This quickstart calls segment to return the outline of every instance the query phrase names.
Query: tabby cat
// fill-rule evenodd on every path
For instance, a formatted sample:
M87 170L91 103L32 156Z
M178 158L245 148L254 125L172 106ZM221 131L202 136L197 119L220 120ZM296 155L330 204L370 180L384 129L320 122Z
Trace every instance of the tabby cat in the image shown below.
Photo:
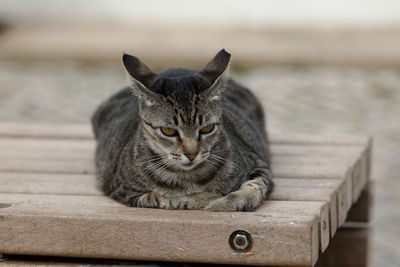
M117 93L100 105L92 118L93 129L97 140L96 167L98 181L105 194L118 201L130 206L139 207L173 209L200 209L218 211L251 211L258 208L271 191L273 186L269 164L268 144L262 107L254 95L246 88L240 85L228 76L230 54L222 49L202 70L197 71L181 68L172 68L158 74L154 73L136 57L124 53L123 62L131 81L131 87Z

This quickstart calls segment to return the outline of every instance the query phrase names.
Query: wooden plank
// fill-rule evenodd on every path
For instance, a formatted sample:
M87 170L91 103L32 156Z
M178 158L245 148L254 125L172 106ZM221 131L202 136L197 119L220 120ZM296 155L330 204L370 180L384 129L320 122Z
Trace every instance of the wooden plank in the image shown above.
M0 183L3 185L0 189L0 193L14 193L37 194L79 195L103 195L102 191L96 187L96 179L94 175L78 175L30 173L14 173L0 172ZM321 206L321 212L317 215L319 219L319 226L321 246L323 252L329 244L329 237L334 235L338 224L337 188L329 187L308 187L305 180L302 187L286 186L281 186L278 178L275 182L275 190L268 200L303 201L319 201L327 203ZM296 184L294 180L291 181Z
M318 221L315 215L320 212L322 202L302 202L268 201L254 213L240 212L172 211L125 207L106 197L92 196L76 196L0 194L2 205L0 211L0 253L9 254L22 254L77 257L132 259L141 260L159 260L185 262L228 263L237 264L287 266L313 266L318 256ZM253 242L251 250L246 253L237 253L230 248L228 238L235 230L244 230L251 234Z
M3 139L0 140L1 155L6 160L12 158L14 163L6 162L10 164L3 163L1 167L3 171L16 169L19 166L24 165L24 159L17 157L25 152L25 154L33 153L33 158L47 159L46 161L54 161L58 159L63 159L64 154L68 154L65 159L70 159L65 163L66 167L59 167L63 173L65 168L70 169L68 166L74 164L75 159L76 165L84 165L78 159L88 159L93 158L95 143L91 140L76 141L60 140L36 140L22 139L18 140L12 139ZM299 151L298 146L292 146L292 150L289 146L284 146L285 154L291 153L295 153L294 155L300 156L303 154L295 154L298 152L304 153L305 152L304 148ZM57 164L56 162L52 162L53 167L48 167L49 163L42 163L46 166L42 168L47 172L54 172ZM362 183L352 182L356 185L353 187L354 193L360 194ZM324 147L329 149L324 149L322 150L328 154L323 155L332 155L328 153L334 153L344 150L337 149L333 150L329 147ZM82 166L81 167L78 173L90 173L90 170L86 171ZM311 153L304 155L315 155L313 151L307 151ZM282 146L275 146L278 151ZM272 158L277 155L272 152ZM14 152L20 150L19 155ZM47 155L47 157L41 156L42 155ZM39 165L35 169L39 169ZM355 178L360 176L353 176ZM308 147L309 149L314 147ZM52 155L56 155L53 158Z
M0 166L0 171L27 171L57 173L75 173L79 174L90 173L94 173L94 169L92 161L95 146L94 142L88 141L82 141L50 140L7 140L1 139L0 143L2 159ZM353 185L349 185L354 192L348 191L348 195L354 202L354 198L350 195L361 192L360 188L363 184L352 180ZM294 157L287 157L285 164L295 164L297 159L302 155ZM282 163L285 157L281 156L277 156L273 154L271 160L280 162L273 158L278 157ZM275 176L282 176L281 173L276 171L278 166L273 166ZM29 154L36 156L30 159L24 158ZM353 180L361 176L353 174ZM289 169L294 166L283 167ZM342 168L348 168L345 166L338 166ZM24 153L24 157L20 157ZM324 169L324 166L319 167ZM354 168L361 168L356 166Z
M272 154L271 159L271 165L291 165L295 164L299 165L303 164L310 165L318 165L333 166L337 166L344 165L349 167L353 166L356 162L354 157L347 157L341 156L335 157L331 157L328 155L325 157L318 156L314 156L313 154L305 156L301 155L282 155Z
M338 226L340 226L345 222L348 210L346 202L351 203L351 199L346 199L346 186L344 180L334 179L308 179L300 178L296 179L290 178L274 178L275 187L292 187L300 189L305 188L328 188L335 189L337 193L338 221Z
M32 194L43 194L66 195L103 195L102 191L97 187L96 178L93 174L83 175L75 174L59 174L37 173L6 172L5 172L0 172L0 193Z
M6 138L4 137L0 139L0 149L10 149L8 148L16 149L20 149L28 151L28 150L41 149L41 150L52 149L50 150L57 149L70 150L74 151L79 150L79 151L86 150L93 152L96 144L95 140L91 139L38 139L18 138L20 139L12 138Z
M280 144L304 144L311 145L309 144L318 145L326 145L349 146L365 146L371 139L367 136L362 135L346 134L324 134L286 133L269 133L269 139L271 143Z
M330 157L346 157L351 158L355 155L359 155L362 151L362 147L356 146L345 146L323 145L319 146L313 145L306 145L284 144L277 144L271 143L270 148L271 154L276 155L308 155Z
M271 163L273 171L274 176L280 176L281 173L275 171L277 167L282 168L289 167L297 165L306 165L313 169L315 165L316 166L325 167L331 167L344 168L348 167L350 173L343 179L339 178L340 188L338 188L338 220L339 218L338 226L342 225L345 221L347 213L351 206L353 202L352 191L355 186L361 186L361 184L354 185L354 180L359 177L359 174L356 170L360 169L359 162L357 159L354 163L354 158L350 159L351 158L316 158L312 156L306 157L295 157L279 156L273 155L271 158Z
M329 237L332 236L333 237L338 227L338 218L337 195L336 189L330 188L301 188L289 187L275 186L274 191L270 194L269 200L296 201L320 201L324 202L326 206L324 206L319 217L319 226L322 252L325 250L329 242Z
M11 172L25 172L48 173L75 174L95 174L95 168L93 159L89 160L80 159L78 160L60 160L48 159L44 160L40 159L2 159L0 162L0 171Z
M338 166L334 167L330 166L312 166L306 165L294 166L290 165L288 166L282 165L272 166L273 176L277 178L295 178L318 179L337 179L345 182L346 200L352 200L353 188L352 174L351 169L345 166ZM346 201L346 211L348 211L353 201Z
M57 124L35 123L26 123L22 124L20 123L2 122L0 125L0 137L25 138L42 138L47 139L51 138L80 139L92 139L93 137L92 129L90 124Z
M356 267L369 266L370 242L370 229L366 227L358 228L353 228L345 227L338 230L336 237L332 241L327 251L319 257L315 267L334 267L341 266ZM0 259L1 265L8 266L79 266L110 266L112 265L125 266L165 267L166 263L156 262L148 262L126 261L76 258L48 257L39 257L12 255L7 255L4 259ZM174 263L174 266L183 267L199 266L196 264L178 263Z

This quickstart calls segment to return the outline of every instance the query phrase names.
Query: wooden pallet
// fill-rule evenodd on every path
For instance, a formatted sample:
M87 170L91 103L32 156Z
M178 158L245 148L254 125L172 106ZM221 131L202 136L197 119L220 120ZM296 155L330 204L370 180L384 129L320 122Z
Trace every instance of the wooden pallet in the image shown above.
M94 155L95 143L89 125L25 125L1 123L0 130L0 254L15 254L165 261L285 266L314 266L321 252L325 250L336 231L345 221L352 204L358 199L369 178L371 140L366 137L343 135L270 134L272 169L276 187L269 200L254 212L235 212L175 211L126 207L104 196L95 184ZM238 229L251 234L252 246L250 251L242 253L234 251L229 245L229 236Z

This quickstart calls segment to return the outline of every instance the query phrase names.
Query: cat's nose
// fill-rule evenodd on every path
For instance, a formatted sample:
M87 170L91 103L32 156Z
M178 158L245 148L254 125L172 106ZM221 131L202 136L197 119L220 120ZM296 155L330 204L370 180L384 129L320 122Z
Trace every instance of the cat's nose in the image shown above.
M187 153L185 153L185 156L191 161L193 161L196 157L198 154L198 152L194 153L191 153L193 154Z

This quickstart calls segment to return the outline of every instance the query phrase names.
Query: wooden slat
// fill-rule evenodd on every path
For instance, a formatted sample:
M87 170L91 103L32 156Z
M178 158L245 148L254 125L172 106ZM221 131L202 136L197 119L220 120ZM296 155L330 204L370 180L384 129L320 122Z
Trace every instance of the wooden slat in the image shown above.
M76 165L80 167L75 170L74 173L90 173L94 171L84 167L84 160L88 160L93 159L95 144L92 140L68 141L70 140L55 140L7 139L4 138L0 140L0 149L1 147L0 157L5 161L13 159L10 163L0 165L1 170L6 171L16 170L23 162L24 158L44 159L48 162L52 162L52 164L44 163L43 171L48 172L54 172L58 170L62 172L70 171L75 160ZM301 146L303 149L299 149L300 146L285 146L277 145L271 146L272 160L275 161L274 158L278 157L283 164L288 164L281 159L285 157L287 161L295 160L300 157L315 157L315 153L327 153L323 156L337 155L338 156L343 155L350 156L338 148L326 147L322 147L308 146ZM366 178L357 171L353 176L352 186L353 194L351 198L354 202L365 185ZM363 159L358 160L354 169L365 170L366 166L360 165L366 156L364 152ZM58 166L55 160L68 159L63 166ZM358 150L358 158L360 154L360 148L353 148L355 154ZM26 171L26 169L31 167L28 165L20 171ZM37 164L33 171L35 171L41 167ZM322 165L322 161L313 164ZM292 159L292 156L297 157ZM357 156L352 156L353 159ZM351 157L348 161L351 162ZM335 163L335 160L330 161Z
M327 251L319 257L315 267L360 266L358 267L369 266L370 246L369 242L371 230L367 227L357 228L342 227L338 232L332 243ZM6 266L63 266L67 267L74 266L113 266L117 265L128 266L165 267L166 263L154 262L148 262L126 261L94 259L80 258L44 257L40 257L12 255L7 255L4 259L0 259L0 264ZM181 267L194 267L199 265L195 264L191 265L186 263L174 263L174 266Z
M342 166L344 165L350 167L354 165L356 161L354 157L329 157L329 155L325 157L315 156L312 154L306 156L302 155L282 155L272 154L271 159L271 165L292 165L295 163L298 165L306 164L307 165L313 165L336 166Z
M334 167L330 166L314 166L306 165L294 166L278 165L276 166L272 166L273 176L279 178L291 178L324 179L336 179L344 181L347 195L346 199L351 201L347 201L347 210L350 208L352 199L353 185L351 173L351 169L345 166L338 166Z
M321 243L322 251L325 250L329 242L329 237L334 235L338 227L338 215L337 198L337 194L336 189L330 188L306 188L282 187L276 186L268 199L272 200L295 201L323 201L327 206L323 208L321 212L320 221Z
M85 175L61 174L36 173L6 172L0 172L0 193L32 194L43 194L66 195L86 195L88 196L95 195L99 196L104 194L97 187L96 178L93 174Z
M95 170L93 160L66 160L62 161L58 160L45 160L5 159L0 162L0 170L10 172L25 172L48 173L75 174L94 174ZM320 175L315 176L314 169L308 168L309 172L307 172L302 177L301 173L295 172L289 173L283 173L286 175L280 175L278 166L273 166L274 175L278 177L317 178L319 177L326 178L326 177ZM286 200L290 200L290 196L299 198L300 197L304 198L299 200L310 200L309 198L313 197L313 194L302 194L294 189L285 189L288 190L294 190L293 194L288 192L283 195L288 197ZM340 204L339 206L339 212L337 209L331 210L331 220L337 222L338 212L340 213L339 218L343 218L348 210L347 205L344 210ZM338 203L330 203L331 201L328 202L331 208L334 205L338 206ZM346 181L343 177L338 176L333 177ZM337 193L335 197L330 194L329 197L338 198ZM336 227L332 227L332 231L336 231ZM350 192L351 188L345 188ZM326 201L326 199L319 199L320 200ZM318 193L314 196L320 196ZM279 171L275 171L277 167ZM340 220L340 224L344 221ZM337 225L333 222L333 226ZM327 171L322 173L327 174ZM280 189L278 187L275 191ZM310 199L313 200L319 200L317 199Z
M43 138L47 139L52 138L79 139L92 139L93 135L90 124L62 124L28 123L24 124L18 123L10 123L2 122L0 125L0 137L27 138Z
M57 160L49 159L45 160L39 159L2 159L0 162L0 171L13 172L25 172L48 173L75 174L95 174L94 160Z
M293 178L274 178L275 187L292 187L296 188L300 190L303 188L328 188L335 189L337 193L337 197L338 201L337 200L338 213L337 211L338 221L337 223L339 227L345 222L348 209L347 206L347 202L351 203L351 199L346 199L346 188L345 181L337 179L309 179L299 178L294 180ZM334 226L331 230L334 230Z
M40 158L40 160L34 159L27 160L23 158L18 158L4 159L0 164L0 170L5 171L12 171L19 172L23 171L27 172L50 173L67 173L81 174L94 173L93 159L83 159L77 160L72 158L82 154L80 150L71 152L70 160L62 160L56 157L50 157L47 159ZM330 196L338 199L338 203L332 203L328 202L329 206L337 205L337 211L333 209L330 210L332 223L331 230L333 234L336 231L337 225L341 225L344 221L347 212L351 204L351 186L351 182L344 184L348 186L340 191L341 194L335 196L331 194ZM20 141L30 141L23 144L24 147L30 146L30 148L40 145L42 147L47 147L51 153L56 154L56 151L60 151L60 149L55 149L56 144L63 146L68 146L71 142L73 148L79 148L80 143L84 143L87 145L88 142L77 142L63 141L60 143L55 141L39 140L32 141L26 140L17 140ZM277 163L297 165L298 156L291 157L281 156L272 156L273 163L275 157L278 158ZM314 162L312 158L302 157L300 158L304 162ZM290 177L295 178L304 177L296 172L293 172ZM43 149L27 150L30 151L38 151L39 155ZM275 171L274 172L275 176L279 177L280 173ZM13 146L22 143L14 141ZM310 174L312 178L319 178L313 174ZM307 198L297 199L295 200L311 200ZM345 158L341 158L339 162L341 161L345 162ZM307 166L310 167L312 172L313 166ZM340 219L337 223L335 218ZM320 199L310 199L313 200L322 200ZM93 158L93 154L89 157ZM345 193L345 197L343 197L343 193ZM62 152L60 156L64 155ZM276 165L272 167L275 169ZM295 194L292 195L299 197ZM292 168L294 166L288 166ZM324 201L327 199L321 199ZM343 206L345 203L345 209Z
M104 195L96 186L96 179L94 175L78 175L30 173L14 173L0 172L0 183L3 185L0 188L0 193L14 193L37 194L81 195ZM329 237L334 235L338 224L337 189L332 187L307 187L307 181L302 181L303 187L285 186L280 186L279 179L274 182L276 183L275 190L268 200L303 201L319 201L327 203L321 206L321 211L318 215L321 246L322 252L327 248L329 241ZM292 179L293 184L297 184ZM312 184L315 181L311 180Z
M350 146L364 146L370 141L370 137L360 135L348 134L318 134L286 133L273 133L275 132L269 134L269 139L271 143L279 144L304 144L311 145L309 144L318 145L327 145Z
M244 212L232 213L228 212L174 211L125 207L106 197L92 196L76 196L0 194L2 204L0 210L0 253L103 258L200 262L217 263L252 264L280 266L290 265L295 266L313 266L318 256L318 224L317 215L321 209L321 202L299 202L271 201L265 202L261 208L252 213ZM253 236L253 248L247 253L237 253L230 248L228 240L230 234L237 230L245 230Z

